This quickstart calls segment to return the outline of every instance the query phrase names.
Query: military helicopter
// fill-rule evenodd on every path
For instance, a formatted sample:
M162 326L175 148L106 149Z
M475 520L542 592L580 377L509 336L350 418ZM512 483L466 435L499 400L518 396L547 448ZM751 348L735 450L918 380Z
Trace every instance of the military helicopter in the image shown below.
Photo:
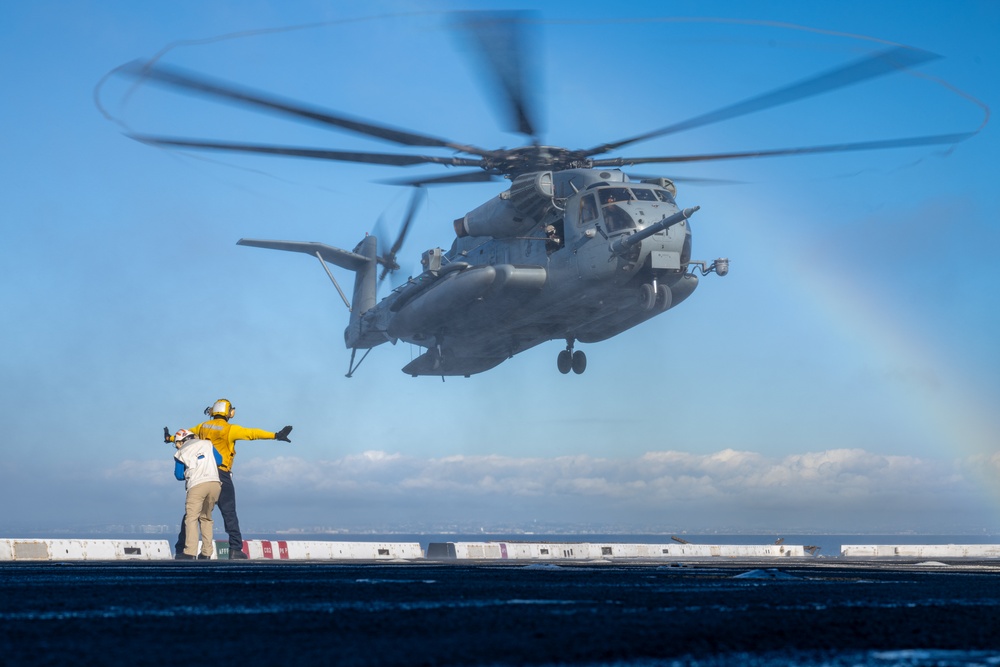
M699 207L679 208L674 178L627 175L620 167L869 150L960 142L970 133L715 154L638 157L597 157L630 145L768 109L909 68L938 56L908 47L894 47L809 78L666 127L584 149L544 145L538 136L524 76L519 16L467 14L461 22L504 93L510 128L531 142L511 149L488 149L361 120L151 62L134 62L120 67L118 73L152 84L410 147L428 148L447 154L377 153L129 134L132 139L160 147L249 153L398 166L426 164L477 168L453 174L395 181L416 188L397 240L381 253L377 237L368 235L351 251L316 242L240 239L238 245L303 253L317 257L350 310L344 341L351 354L347 375L351 377L373 347L403 340L426 350L401 369L411 376L469 376L489 370L522 351L552 340L566 342L556 359L560 373L584 373L588 358L574 344L604 341L678 306L696 290L700 276L728 274L729 259L692 260L691 218ZM508 179L508 189L453 222L455 237L448 250L432 248L422 252L421 271L379 301L376 290L385 276L400 269L396 258L427 186ZM355 273L353 297L349 302L327 263Z

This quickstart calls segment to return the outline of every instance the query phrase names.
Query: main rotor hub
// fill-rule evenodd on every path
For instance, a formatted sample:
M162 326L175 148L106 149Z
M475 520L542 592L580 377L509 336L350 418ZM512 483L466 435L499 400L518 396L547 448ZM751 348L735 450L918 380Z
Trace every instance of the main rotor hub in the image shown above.
M482 167L487 170L494 170L511 179L528 172L545 171L554 171L577 168L590 168L592 161L584 154L578 151L555 146L539 145L532 145L498 151L483 159Z

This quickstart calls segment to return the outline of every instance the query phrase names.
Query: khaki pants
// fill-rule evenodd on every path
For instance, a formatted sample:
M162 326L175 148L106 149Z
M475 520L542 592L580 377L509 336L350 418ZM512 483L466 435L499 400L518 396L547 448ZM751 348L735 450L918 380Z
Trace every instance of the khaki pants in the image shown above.
M201 555L210 556L213 549L212 537L213 533L212 512L218 500L221 489L221 482L204 482L189 489L186 496L185 533L185 544L184 553L191 556L198 556L199 524L202 543Z

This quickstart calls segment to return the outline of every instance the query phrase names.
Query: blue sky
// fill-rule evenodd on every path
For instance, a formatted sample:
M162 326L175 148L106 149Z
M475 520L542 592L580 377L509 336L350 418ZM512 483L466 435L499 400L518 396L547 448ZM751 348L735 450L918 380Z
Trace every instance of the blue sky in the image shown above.
M658 128L844 64L891 43L926 49L943 57L907 72L754 115L629 147L627 155L703 153L822 144L983 130L956 146L710 163L645 172L740 181L727 186L680 185L679 203L702 206L693 222L695 258L730 257L730 275L706 277L693 297L677 308L608 342L586 346L590 367L583 376L558 374L554 341L470 379L409 378L398 370L420 352L405 344L377 348L350 380L342 335L348 314L319 266L305 257L235 246L240 237L319 241L350 249L379 219L400 220L409 192L377 181L438 171L166 151L133 142L95 106L94 89L109 71L136 58L150 58L386 124L488 147L517 145L522 138L503 131L471 60L447 28L446 12L479 3L332 3L42 2L0 8L4 124L0 303L2 307L3 505L0 533L119 524L177 523L183 495L159 434L199 422L202 408L221 396L234 401L238 424L272 430L293 424L292 444L257 442L240 445L236 466L242 522L252 531L305 526L350 527L565 524L671 530L1000 530L1000 416L998 220L995 122L982 125L1000 90L1000 6L992 2L798 2L550 3L538 14L536 64L546 142L578 149ZM380 151L393 146L112 79L100 89L102 107L134 132ZM503 183L434 188L408 239L403 258L451 242L451 221L500 192Z

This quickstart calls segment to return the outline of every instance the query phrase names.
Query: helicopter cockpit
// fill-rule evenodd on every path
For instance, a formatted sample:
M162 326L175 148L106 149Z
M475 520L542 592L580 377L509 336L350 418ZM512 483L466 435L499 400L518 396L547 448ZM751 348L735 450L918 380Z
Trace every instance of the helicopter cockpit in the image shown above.
M596 188L596 196L606 232L610 234L636 228L636 222L626 206L635 202L652 202L656 204L663 203L674 205L674 201L667 191L648 187L603 186ZM594 201L594 195L588 194L581 199L581 223L586 223L597 218L597 206Z

